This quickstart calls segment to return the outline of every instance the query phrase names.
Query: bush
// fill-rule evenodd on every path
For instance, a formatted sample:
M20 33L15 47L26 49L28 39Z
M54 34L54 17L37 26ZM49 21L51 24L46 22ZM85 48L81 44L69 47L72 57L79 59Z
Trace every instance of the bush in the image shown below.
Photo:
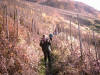
M22 17L20 17L20 24L23 25L24 25L24 18Z
M92 25L92 21L88 19L84 18L79 18L79 22L82 24L87 25Z
M39 64L39 74L41 75L45 75L45 71L46 69L44 63L44 59L42 57Z
M95 23L100 24L100 20L94 20Z
M98 29L100 29L100 24L96 24L95 27Z
M55 63L58 62L58 56L56 54L52 53L51 54L51 62L52 60L51 67L52 65L51 70L50 72L49 67L45 67L45 65L44 58L41 58L39 65L39 74L41 75L45 75L47 73L52 73L53 75L57 75L59 72L60 68L58 64Z

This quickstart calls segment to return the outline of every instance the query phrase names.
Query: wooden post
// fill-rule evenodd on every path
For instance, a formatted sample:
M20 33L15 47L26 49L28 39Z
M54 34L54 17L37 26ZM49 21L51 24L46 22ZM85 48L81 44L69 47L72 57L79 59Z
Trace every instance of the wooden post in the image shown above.
M3 12L3 31L5 28L5 5L2 6Z
M98 59L97 49L96 44L95 33L93 28L93 40L95 48L96 60ZM95 25L94 23L93 25Z
M7 37L9 40L9 30L8 19L7 7L7 5L5 11L6 9L6 29Z
M33 25L34 29L33 27L35 33L37 33L36 21L35 23L34 21L34 27Z
M71 21L72 17L71 15L70 22L70 35L71 45L71 49L73 52L72 40L72 19Z
M34 20L32 18L32 34L34 31Z
M16 12L17 20L17 39L18 37L18 31L19 19L18 12L16 8Z
M89 29L88 36L88 44L89 48L88 46L89 54L91 53L90 48L90 31Z
M77 15L78 27L78 33L79 31L78 35L79 35L80 47L81 59L82 60L83 60L83 56L82 43L81 37L80 26L79 19L79 15Z
M14 36L15 38L16 31L15 30L16 18L16 11L14 9L14 25L13 23L14 29Z
M59 32L59 27L57 23L56 28L56 33L58 36Z

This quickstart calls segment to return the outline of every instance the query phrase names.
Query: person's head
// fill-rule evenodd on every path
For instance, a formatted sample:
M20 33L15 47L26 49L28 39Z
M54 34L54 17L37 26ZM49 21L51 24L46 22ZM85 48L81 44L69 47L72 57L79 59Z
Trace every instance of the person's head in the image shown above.
M45 38L45 35L43 35L43 38Z
M50 41L51 39L52 41L53 35L54 34L49 34Z
M48 38L47 35L43 35L42 38L44 39Z

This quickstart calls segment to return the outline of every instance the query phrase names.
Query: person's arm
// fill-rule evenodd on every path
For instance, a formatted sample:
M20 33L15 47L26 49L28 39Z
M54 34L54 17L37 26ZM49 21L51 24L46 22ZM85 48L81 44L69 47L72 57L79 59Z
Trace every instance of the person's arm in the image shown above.
M48 40L48 44L51 45L51 40Z
M52 38L50 38L50 41L52 41Z
M40 42L40 46L42 47L42 39Z

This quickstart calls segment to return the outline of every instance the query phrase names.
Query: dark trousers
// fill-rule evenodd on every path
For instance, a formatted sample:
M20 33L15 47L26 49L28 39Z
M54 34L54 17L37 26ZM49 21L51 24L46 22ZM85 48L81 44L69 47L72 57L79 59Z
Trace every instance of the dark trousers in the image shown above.
M49 50L43 50L44 58L45 66L47 66L48 65L50 69L51 65L51 54Z

